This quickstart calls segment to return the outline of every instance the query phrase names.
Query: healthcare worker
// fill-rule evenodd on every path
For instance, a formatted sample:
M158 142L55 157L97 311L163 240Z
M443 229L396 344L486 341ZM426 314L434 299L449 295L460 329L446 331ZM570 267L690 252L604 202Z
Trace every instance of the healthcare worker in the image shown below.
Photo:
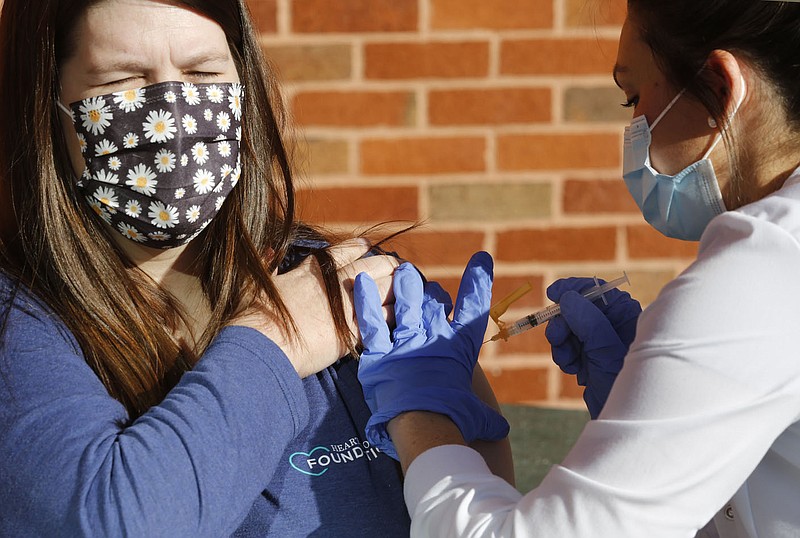
M623 179L649 223L668 237L701 241L697 258L639 317L638 303L618 291L602 310L576 293L591 283L580 279L561 280L548 289L548 297L561 303L563 315L546 328L556 362L587 385L586 399L594 416L562 463L553 467L539 487L524 496L489 472L479 455L463 445L473 439L494 436L504 422L470 393L469 380L485 332L492 276L491 257L477 253L467 266L451 321L408 264L396 269L394 283L397 326L392 336L381 314L379 293L367 274L356 277L356 308L365 347L359 373L373 415L367 427L368 439L397 454L406 472L405 491L414 536L639 537L783 537L800 537L800 348L797 338L800 316L800 3L753 0L629 0L614 75L633 110L633 122L625 131Z

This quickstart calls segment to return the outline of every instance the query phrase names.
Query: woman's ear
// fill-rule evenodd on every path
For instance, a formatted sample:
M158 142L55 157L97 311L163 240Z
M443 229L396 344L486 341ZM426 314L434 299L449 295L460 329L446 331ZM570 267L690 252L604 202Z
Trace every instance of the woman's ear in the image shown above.
M733 54L725 50L713 50L708 57L704 69L705 75L710 81L710 87L715 93L723 111L724 116L728 122L736 113L747 96L747 89L746 70L743 65ZM710 116L708 125L716 128L716 122Z

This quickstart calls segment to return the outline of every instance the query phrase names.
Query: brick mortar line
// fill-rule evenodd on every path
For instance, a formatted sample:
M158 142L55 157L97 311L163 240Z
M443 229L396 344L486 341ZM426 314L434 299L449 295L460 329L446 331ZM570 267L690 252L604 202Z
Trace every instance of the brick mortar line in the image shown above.
M610 73L606 75L508 75L488 76L484 77L442 78L374 79L356 79L352 78L329 80L282 81L282 88L285 92L290 89L294 91L318 91L334 89L351 90L355 88L371 90L401 91L421 85L428 89L439 91L465 89L469 90L490 89L552 89L558 85L564 89L574 88L585 89L597 87L602 90L616 89ZM359 52L358 57L363 59Z

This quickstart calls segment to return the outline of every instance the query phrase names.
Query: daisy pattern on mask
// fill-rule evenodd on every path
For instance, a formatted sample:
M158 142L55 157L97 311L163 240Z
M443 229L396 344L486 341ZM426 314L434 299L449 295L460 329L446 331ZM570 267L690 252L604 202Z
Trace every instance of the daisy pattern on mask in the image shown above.
M239 127L237 127L235 131L235 137L238 142L241 142L242 138L242 131L241 126Z
M94 180L100 182L111 184L118 184L119 180L118 175L107 171L102 169L97 171L93 177Z
M82 122L83 129L91 133L95 136L104 134L106 128L110 126L113 119L113 114L110 110L103 97L91 97L93 98L84 99L79 107L80 115Z
M117 146L112 142L103 138L99 143L95 145L95 156L102 156L111 154L117 152L118 150Z
M201 213L201 207L198 205L193 205L186 210L185 217L188 222L193 223L197 221L200 217Z
M221 157L227 158L231 156L231 143L226 140L219 142L217 148L219 153Z
M200 104L200 92L194 84L188 82L184 82L181 87L183 97L187 104L194 106Z
M157 169L161 173L169 173L175 170L176 164L176 155L172 152L166 149L161 149L155 154L154 163Z
M143 242L145 239L144 234L129 224L125 224L124 222L120 222L117 226L117 228L121 234L128 238L139 243Z
M194 161L199 165L204 165L209 159L210 155L207 147L205 143L201 142L197 142L192 148L191 151Z
M144 132L145 137L149 139L151 143L163 143L174 138L177 128L175 125L175 119L170 112L160 110L158 112L151 111L146 118L146 120L143 124Z
M215 185L215 176L209 171L201 169L195 173L193 180L195 190L199 194L206 194L212 191Z
M111 213L116 213L116 209L119 205L117 195L113 189L106 187L98 187L93 196L97 200L101 203L103 207Z
M172 104L174 104L177 100L177 96L175 92L173 91L166 91L164 95L164 99L167 103Z
M214 187L213 192L215 193L221 193L224 187L224 181L221 181Z
M206 90L206 94L208 99L213 103L218 104L223 102L224 95L221 89L216 85L210 85Z
M229 130L231 126L230 115L225 112L220 112L217 116L216 124L220 131L225 132Z
M134 133L130 132L131 133L127 133L123 139L123 147L126 149L132 149L138 147L139 141L139 136Z
M164 232L157 231L155 232L148 233L148 238L152 240L162 242L171 239L171 234Z
M188 134L195 134L197 131L197 123L196 119L192 116L186 113L182 119L182 124L184 131Z
M96 199L92 196L88 196L87 199L88 204L94 213L104 220L105 222L110 224L111 220L111 216L109 212L105 210L100 201Z
M116 156L113 156L109 158L108 163L108 168L113 171L117 171L121 168L122 164L122 162L120 158Z
M242 112L242 86L238 83L233 83L228 90L229 95L228 100L230 109L233 114L236 121L240 121Z
M156 174L147 166L143 164L138 164L128 172L127 177L128 179L125 184L131 187L131 189L139 193L149 196L155 195L155 188L158 183Z
M221 177L223 180L229 176L233 171L234 169L230 165L226 163L221 167L220 171Z
M85 153L87 149L88 146L86 138L84 134L80 133L77 134L78 142L81 153Z
M152 224L159 228L173 228L179 221L177 208L159 201L150 203L148 216L151 220L151 224Z
M120 92L113 93L113 99L115 104L126 113L134 112L134 111L143 107L145 100L145 93L144 89L140 88L138 89L132 89Z
M180 162L182 167L184 167L188 165L189 159L187 155L185 154L181 156L181 160Z
M204 112L204 119L209 122L213 120L214 116L213 111L210 109L205 109Z
M139 218L142 213L142 206L139 201L132 199L126 202L124 210L126 215L133 218Z
M215 208L218 212L221 209L227 197L223 196L218 196L215 202Z
M141 242L145 241L145 236L134 227L130 225L123 222L119 222L117 226L121 234L127 238L137 242Z
M186 192L184 188L177 188L174 194L175 199L182 199L185 195Z
M231 174L231 182L232 188L236 186L240 178L241 174L241 167L237 166L233 171Z

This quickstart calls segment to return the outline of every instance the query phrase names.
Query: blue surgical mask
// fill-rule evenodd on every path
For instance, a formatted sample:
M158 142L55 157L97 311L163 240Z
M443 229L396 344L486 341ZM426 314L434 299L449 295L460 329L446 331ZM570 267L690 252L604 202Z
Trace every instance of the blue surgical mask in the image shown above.
M683 94L683 89L667 106L650 127L644 114L634 118L630 126L625 128L624 138L623 177L627 187L649 224L666 236L683 240L698 241L711 220L726 210L712 163L708 157L721 139L719 132L710 148L702 158L675 175L662 174L655 170L650 163L650 148L652 131ZM744 99L744 91L731 116L731 120Z

